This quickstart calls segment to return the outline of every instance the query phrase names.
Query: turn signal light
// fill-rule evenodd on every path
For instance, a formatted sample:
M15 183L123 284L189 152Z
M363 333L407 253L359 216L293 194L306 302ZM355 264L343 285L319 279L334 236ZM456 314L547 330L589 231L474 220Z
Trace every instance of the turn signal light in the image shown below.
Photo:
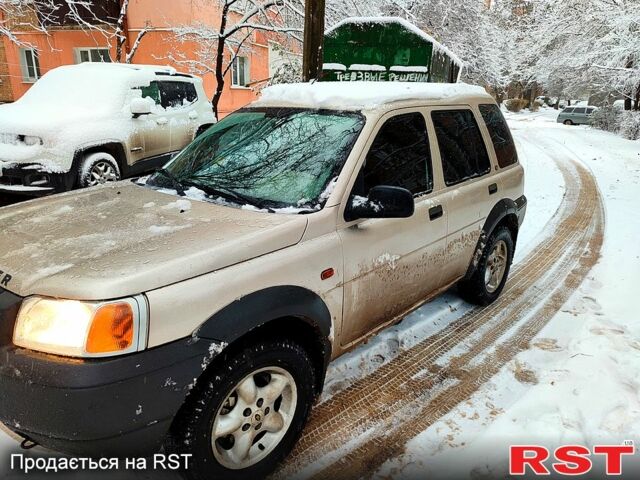
M96 311L87 337L86 348L87 353L96 354L121 351L131 347L134 340L134 313L131 306L127 303L115 303L102 306Z

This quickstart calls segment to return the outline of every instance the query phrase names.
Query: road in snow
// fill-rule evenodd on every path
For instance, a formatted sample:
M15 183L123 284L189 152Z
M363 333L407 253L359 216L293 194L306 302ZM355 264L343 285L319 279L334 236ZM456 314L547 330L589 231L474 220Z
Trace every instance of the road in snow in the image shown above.
M526 173L526 194L529 200L527 216L519 240L516 262L521 262L555 232L548 223L562 202L565 182L555 161L580 160L594 172L605 202L606 226L602 259L575 293L532 343L533 348L519 354L465 402L451 410L438 421L408 443L403 453L399 452L379 468L375 476L424 477L425 473L442 471L443 464L453 478L504 477L509 443L541 443L553 445L575 441L589 445L606 440L615 443L637 436L640 426L640 323L636 324L633 299L640 279L640 223L635 200L640 192L640 142L633 142L585 127L566 127L554 123L555 110L546 110L541 113L510 115L510 121ZM364 346L334 362L330 368L323 401L393 360L421 340L440 331L472 309L451 291L408 316L400 325L387 330ZM0 452L18 451L14 442L0 432ZM338 458L351 447L346 445L332 456ZM0 472L8 470L0 459Z

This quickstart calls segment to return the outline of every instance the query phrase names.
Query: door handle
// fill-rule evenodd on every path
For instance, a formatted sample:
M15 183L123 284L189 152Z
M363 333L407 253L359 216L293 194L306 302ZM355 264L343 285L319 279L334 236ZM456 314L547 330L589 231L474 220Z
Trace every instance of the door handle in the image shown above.
M443 209L441 205L439 205L429 209L429 217L431 221L435 220L443 216Z
M494 194L498 191L498 187L496 183L495 183L488 185L488 190L490 195Z

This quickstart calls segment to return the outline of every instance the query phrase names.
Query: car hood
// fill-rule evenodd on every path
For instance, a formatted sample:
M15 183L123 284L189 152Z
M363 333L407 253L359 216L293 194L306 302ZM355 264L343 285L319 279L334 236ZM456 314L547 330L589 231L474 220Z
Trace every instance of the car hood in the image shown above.
M210 272L296 244L301 240L307 225L306 217L299 215L273 214L236 208L185 198L144 187L126 181L109 185L36 200L0 209L0 271L12 277L5 288L21 296L36 294L72 299L101 300L137 294Z

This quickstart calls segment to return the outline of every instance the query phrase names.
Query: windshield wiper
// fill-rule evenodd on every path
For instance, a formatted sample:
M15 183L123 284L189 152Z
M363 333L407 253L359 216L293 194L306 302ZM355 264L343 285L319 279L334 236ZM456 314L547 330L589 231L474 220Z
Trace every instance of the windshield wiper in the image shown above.
M163 167L156 170L156 173L161 175L170 180L173 186L177 192L179 196L186 196L185 192L184 183L182 182L174 175L168 170Z
M265 201L242 194L228 187L212 187L207 185L203 185L196 182L189 181L185 181L184 184L189 185L202 190L208 195L213 196L217 195L226 199L229 199L241 205L244 204L248 204L260 209L265 209L270 213L276 213L273 209L265 205Z

